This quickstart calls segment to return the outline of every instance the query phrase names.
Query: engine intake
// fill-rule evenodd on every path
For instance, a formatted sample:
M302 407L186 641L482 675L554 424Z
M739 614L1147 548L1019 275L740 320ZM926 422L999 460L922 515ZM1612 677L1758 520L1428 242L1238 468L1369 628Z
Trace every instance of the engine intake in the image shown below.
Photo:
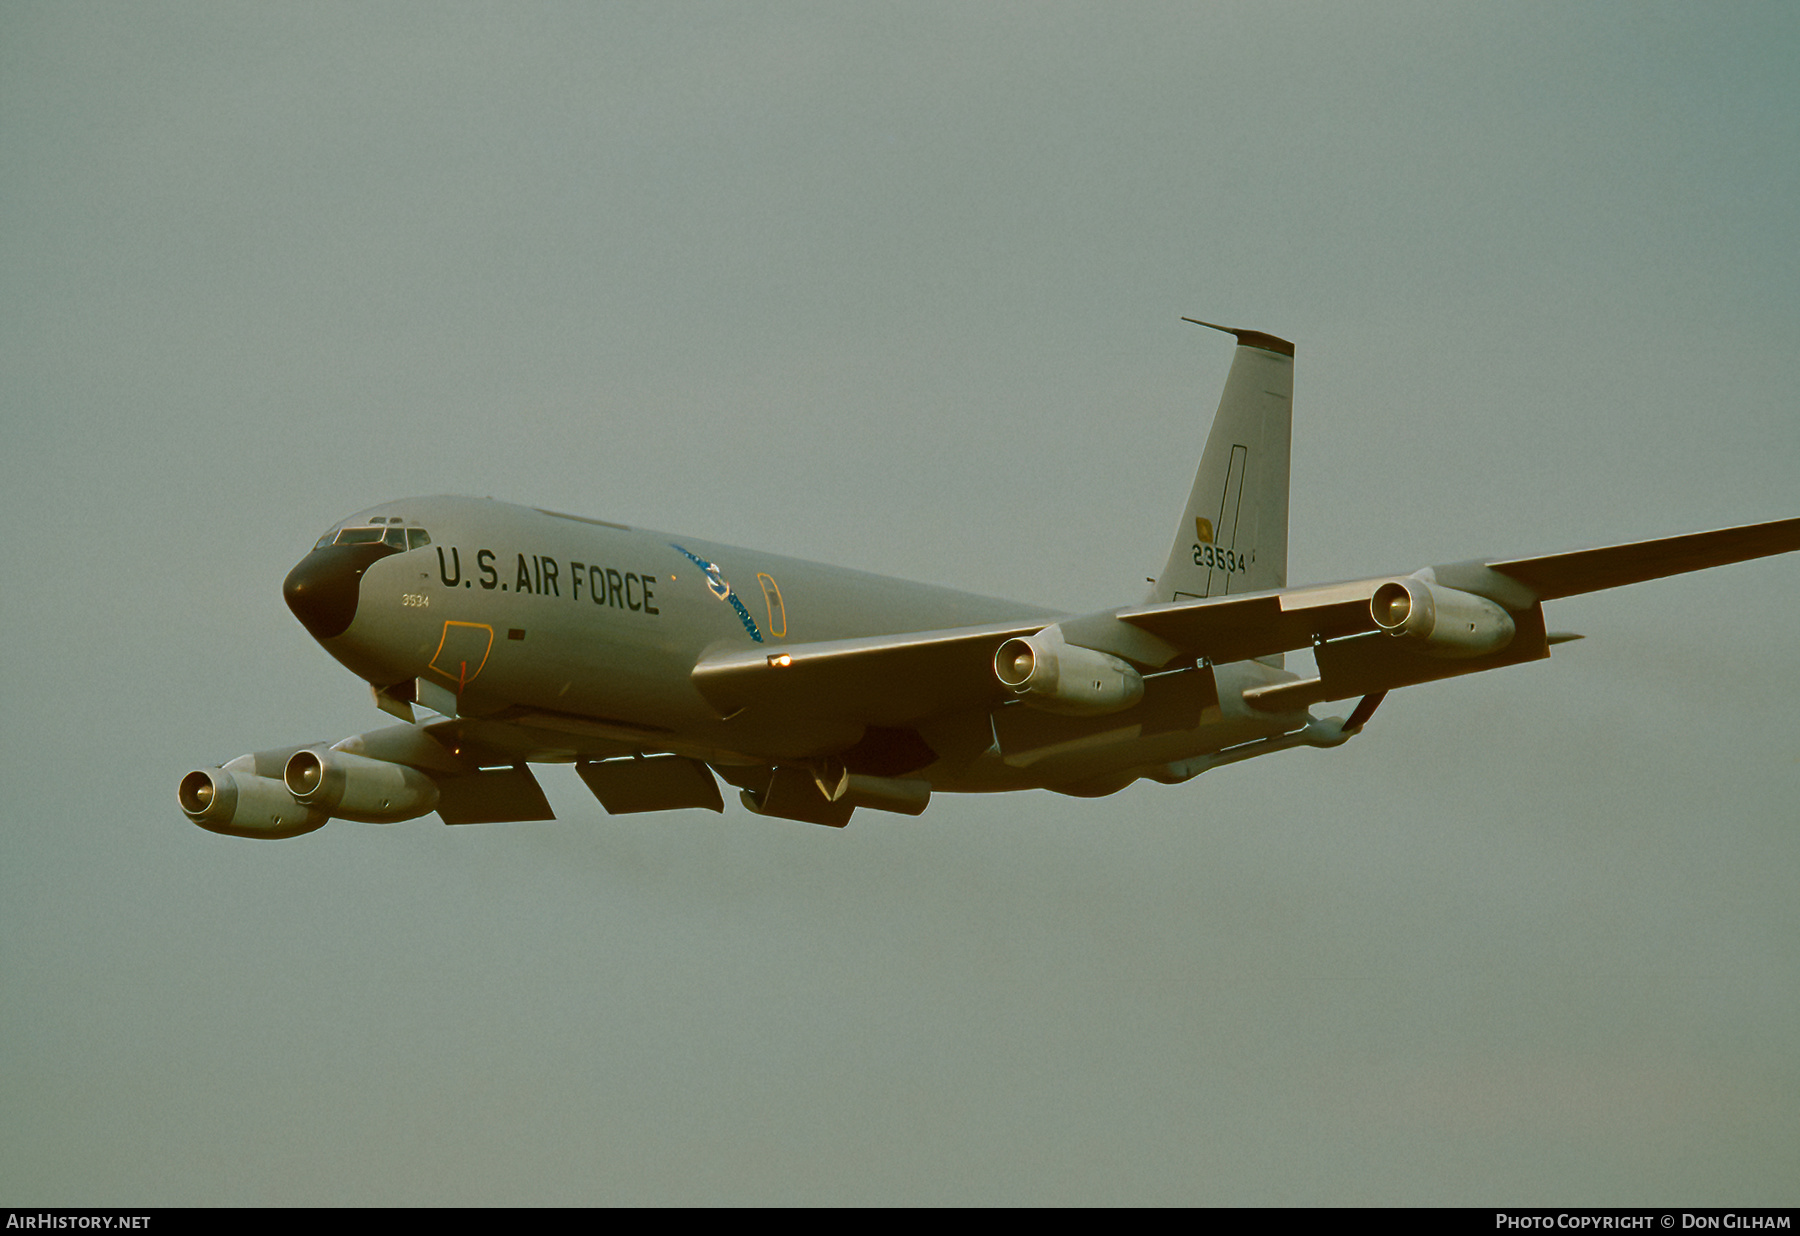
M1513 620L1506 610L1488 598L1445 587L1415 576L1386 582L1376 589L1370 601L1371 616L1378 627L1389 635L1417 642L1426 654L1448 657L1474 657L1498 651L1508 645L1516 632Z
M1065 642L1059 629L1052 626L1031 636L1010 638L997 649L994 665L998 680L1023 698L1027 704L1050 711L1081 715L1095 715L1120 711L1140 702L1145 687L1140 673L1121 658Z
M279 780L256 775L251 769L250 757L241 757L222 767L192 770L183 777L178 789L178 800L185 814L198 826L217 833L252 838L275 839L296 836L320 828L329 816L323 811L299 804Z
M437 807L439 787L429 776L407 766L327 748L299 750L288 759L282 781L295 802L335 817L369 823L393 823L422 816Z

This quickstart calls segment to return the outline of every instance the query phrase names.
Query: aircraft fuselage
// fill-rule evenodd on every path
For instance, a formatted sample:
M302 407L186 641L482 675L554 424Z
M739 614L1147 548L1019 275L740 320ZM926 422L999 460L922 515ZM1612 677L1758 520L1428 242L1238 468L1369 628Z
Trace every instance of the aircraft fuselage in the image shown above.
M645 749L672 750L718 763L795 761L856 747L867 727L855 719L753 707L724 713L691 680L696 663L720 650L753 650L777 657L785 645L994 624L1037 629L1060 617L1059 611L669 534L482 499L434 497L393 501L359 513L335 528L423 529L429 540L408 549L379 545L366 565L337 560L361 547L323 544L293 569L286 589L291 605L331 655L378 689L419 680L424 704L446 691L477 739L485 732L538 760L601 758ZM1210 674L1188 673L1175 691L1154 685L1148 704L1108 718L1068 718L1030 711L1001 717L1000 732L1013 736L1010 764L996 742L994 712L1019 713L996 682L985 704L923 725L933 761L927 770L896 767L941 789L1003 790L1103 776L1119 768L1119 743L1133 741L1130 763L1175 761L1294 727L1294 717L1221 713ZM1183 697L1147 749L1141 713L1169 714L1176 693ZM306 598L324 576L334 603L310 613ZM1247 665L1220 672L1265 681L1272 671Z

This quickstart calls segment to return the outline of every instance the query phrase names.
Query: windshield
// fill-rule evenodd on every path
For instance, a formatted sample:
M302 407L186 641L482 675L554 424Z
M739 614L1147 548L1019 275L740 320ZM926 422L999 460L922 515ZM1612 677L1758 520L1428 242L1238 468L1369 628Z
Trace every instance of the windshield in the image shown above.
M404 528L396 525L347 527L326 533L315 545L315 550L331 545L385 544L399 550L417 549L430 543L429 533L421 528Z

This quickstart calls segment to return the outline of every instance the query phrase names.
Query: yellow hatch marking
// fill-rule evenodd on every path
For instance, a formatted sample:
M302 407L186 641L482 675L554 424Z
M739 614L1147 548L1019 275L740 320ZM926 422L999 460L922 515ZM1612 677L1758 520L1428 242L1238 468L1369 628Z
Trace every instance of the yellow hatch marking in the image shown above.
M777 584L773 577L765 573L758 573L757 577L764 593L768 611L768 625L771 634L777 637L785 637L787 622L784 604Z

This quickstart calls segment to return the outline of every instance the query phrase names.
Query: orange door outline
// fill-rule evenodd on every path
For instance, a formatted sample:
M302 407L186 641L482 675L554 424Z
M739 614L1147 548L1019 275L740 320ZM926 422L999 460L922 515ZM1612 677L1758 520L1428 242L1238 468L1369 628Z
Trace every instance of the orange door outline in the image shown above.
M487 624L446 620L438 648L429 664L430 668L456 684L458 693L480 674L491 651L494 635L493 627ZM471 660L476 661L473 669L468 668ZM473 654L479 646L479 659ZM462 629L453 634L452 628Z

